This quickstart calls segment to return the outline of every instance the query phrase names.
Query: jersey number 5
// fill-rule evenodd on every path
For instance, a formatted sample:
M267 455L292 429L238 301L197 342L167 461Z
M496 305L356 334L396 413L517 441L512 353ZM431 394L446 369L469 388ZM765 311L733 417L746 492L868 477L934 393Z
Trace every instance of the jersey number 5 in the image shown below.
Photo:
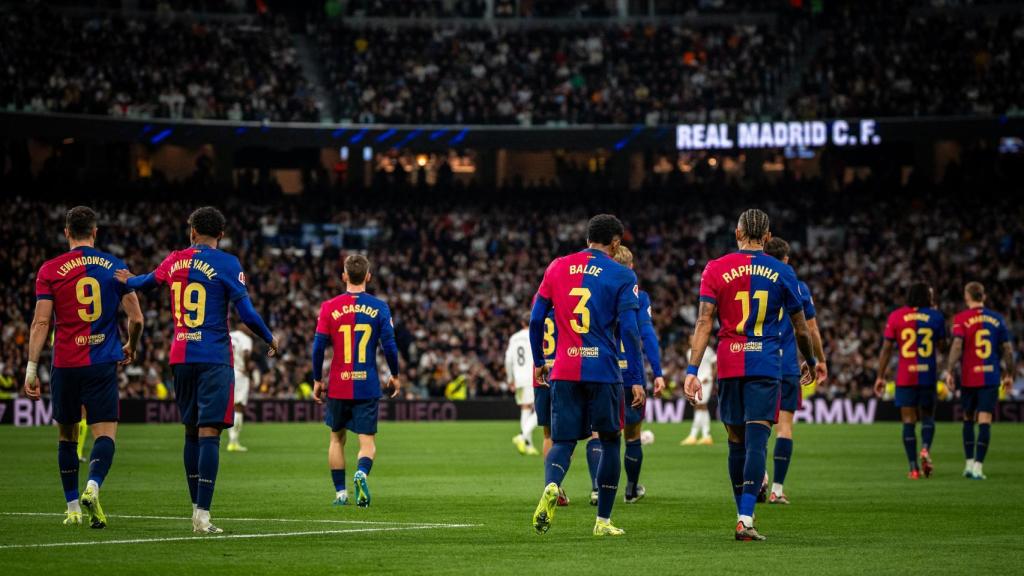
M986 329L979 329L975 334L975 349L978 358L984 360L989 358L992 353L992 344L988 336L990 336L990 331Z
M570 320L570 325L575 332L579 334L584 334L589 333L591 320L590 312L586 305L591 297L591 292L588 288L579 287L570 289L569 295L580 298L572 313L579 316L578 320L575 318Z
M195 328L203 325L205 320L206 300L206 293L205 288L202 284L194 282L186 285L181 281L172 283L171 287L173 299L172 305L176 326L180 327L184 325L189 328Z
M100 318L102 314L102 302L99 281L95 278L86 276L80 279L76 284L76 296L79 303L83 306L78 309L78 314L81 320L85 322L93 322Z

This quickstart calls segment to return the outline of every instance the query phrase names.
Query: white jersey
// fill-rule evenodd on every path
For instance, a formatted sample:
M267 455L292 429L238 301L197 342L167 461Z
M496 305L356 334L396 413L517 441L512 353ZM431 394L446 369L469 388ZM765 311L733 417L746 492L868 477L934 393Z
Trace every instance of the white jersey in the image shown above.
M233 361L236 379L240 378L248 379L247 361L253 350L253 339L241 330L230 331L230 337L233 355Z
M714 373L714 366L717 362L717 355L715 349L709 346L706 350L701 363L698 369L698 379L705 385L713 383Z
M509 378L514 384L516 389L528 388L532 389L534 381L534 372L533 359L528 329L522 329L514 334L511 338L505 356L505 362L506 372Z

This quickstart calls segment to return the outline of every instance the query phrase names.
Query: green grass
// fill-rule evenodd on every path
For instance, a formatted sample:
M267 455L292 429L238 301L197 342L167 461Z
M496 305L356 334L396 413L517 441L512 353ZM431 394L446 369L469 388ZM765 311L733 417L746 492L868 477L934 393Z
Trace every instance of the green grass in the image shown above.
M540 457L519 457L510 443L515 423L382 424L371 484L374 500L371 509L330 507L333 492L326 464L326 429L318 425L246 425L242 438L250 453L222 453L212 517L232 535L383 527L388 524L283 523L234 520L229 518L329 519L377 522L464 523L475 527L363 532L254 539L191 537L190 508L181 465L182 428L175 426L122 426L114 466L101 494L111 525L103 531L62 527L60 516L11 516L11 512L63 512L64 502L56 469L56 430L0 428L0 572L7 574L250 574L254 573L389 574L723 574L823 574L994 573L1021 562L1024 544L1018 525L1024 493L1024 426L995 425L985 483L963 480L959 425L940 424L933 454L938 468L935 479L908 482L896 423L867 426L798 426L794 461L787 484L792 507L758 507L758 523L768 543L738 543L731 540L735 512L726 472L725 446L681 448L682 426L653 426L658 441L646 449L642 480L649 494L637 505L616 504L614 521L628 532L622 539L594 539L590 534L595 510L586 503L590 485L581 447L565 484L573 505L559 510L548 535L534 535L529 520L543 486ZM185 537L185 541L44 548L1 548L9 545L166 538ZM175 516L182 520L130 519L118 515ZM356 456L349 446L350 470Z

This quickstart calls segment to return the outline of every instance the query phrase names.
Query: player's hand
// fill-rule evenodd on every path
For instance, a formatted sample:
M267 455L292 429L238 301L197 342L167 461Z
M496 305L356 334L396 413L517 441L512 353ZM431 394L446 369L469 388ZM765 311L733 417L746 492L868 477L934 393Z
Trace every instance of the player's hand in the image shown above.
M25 396L31 400L39 400L41 396L39 380L37 375L33 375L30 380L27 376L23 390Z
M875 395L881 399L884 395L886 386L885 380L880 377L876 379L874 387Z
M809 384L813 381L813 378L811 370L807 362L801 362L800 367L800 377L799 382L801 386L805 386Z
M653 396L660 396L666 387L666 385L664 377L657 377L654 379L654 383Z
M539 367L535 367L534 372L534 378L537 384L545 387L549 387L548 375L549 373L549 368L546 363Z
M693 405L695 405L703 400L702 391L702 384L696 375L688 374L685 379L684 384L684 393L688 401Z
M828 376L828 368L826 362L818 362L816 365L814 370L815 374L815 379L818 385L822 384L827 380Z
M391 392L388 397L393 399L398 396L401 390L401 383L399 378L395 376L391 376L388 385L390 389L391 387Z
M632 386L632 391L633 399L631 403L631 406L638 409L643 407L646 402L646 391L643 385L636 384Z
M324 384L322 381L316 380L314 384L312 395L314 401L318 404L323 404L324 402L323 398L326 392Z
M126 269L119 269L114 272L116 280L122 283L126 283L128 279L136 276Z
M1003 387L1006 394L1008 398L1011 397L1013 389L1013 376L1009 374L1003 374L1001 381Z
M124 357L118 364L121 366L126 366L132 364L135 360L136 356L136 352L135 348L128 344L125 344L122 348L123 353Z
M272 357L278 354L280 347L280 340L276 335L272 337L272 340L269 345L268 356Z

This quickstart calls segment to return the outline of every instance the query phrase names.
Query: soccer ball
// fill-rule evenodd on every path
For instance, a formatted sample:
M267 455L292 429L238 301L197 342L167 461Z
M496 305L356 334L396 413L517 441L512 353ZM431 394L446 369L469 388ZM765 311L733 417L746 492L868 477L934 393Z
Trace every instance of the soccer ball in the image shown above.
M650 445L654 443L655 437L652 431L648 430L643 430L640 436L640 440L642 445Z

